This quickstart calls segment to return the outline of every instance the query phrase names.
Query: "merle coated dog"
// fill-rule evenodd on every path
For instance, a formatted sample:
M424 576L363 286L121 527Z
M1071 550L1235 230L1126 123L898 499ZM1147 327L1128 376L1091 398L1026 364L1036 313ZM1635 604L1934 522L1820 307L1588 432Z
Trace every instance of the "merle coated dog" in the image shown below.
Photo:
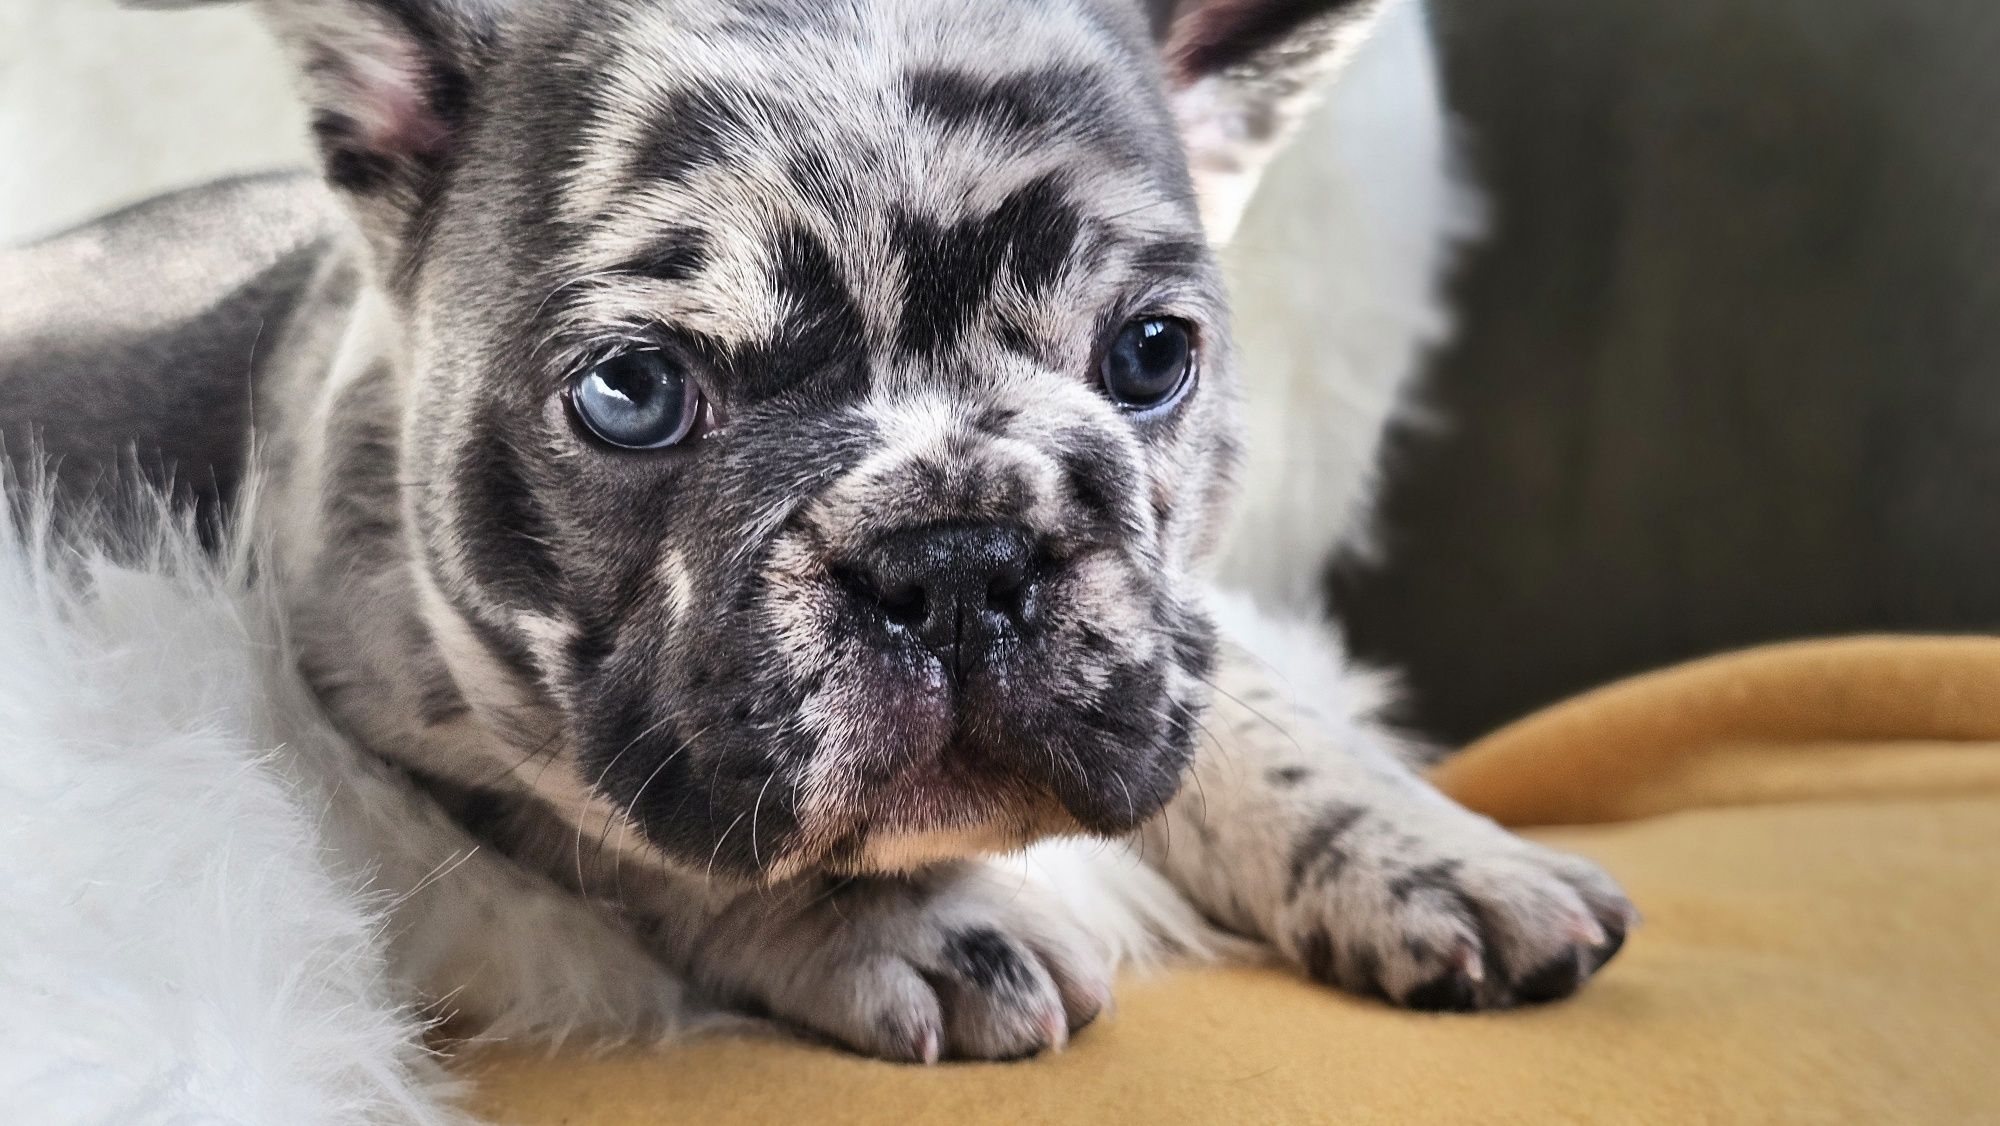
M1360 711L1353 677L1292 647L1274 672L1254 618L1221 629L1205 574L1238 453L1237 382L1213 244L1226 238L1261 168L1381 12L1381 0L262 0L301 75L324 177L244 180L158 201L6 256L0 316L0 422L15 452L38 442L72 495L105 492L137 473L224 529L248 475L261 479L257 522L309 683L336 722L522 867L568 888L578 913L613 906L670 974L887 1058L1012 1057L1058 1044L1107 1005L1113 950L1101 904L1062 886L1025 888L997 858L1052 838L1099 838L1216 924L1264 941L1320 979L1418 1008L1471 1010L1569 994L1616 951L1633 916L1618 888L1591 864L1518 840L1429 790Z

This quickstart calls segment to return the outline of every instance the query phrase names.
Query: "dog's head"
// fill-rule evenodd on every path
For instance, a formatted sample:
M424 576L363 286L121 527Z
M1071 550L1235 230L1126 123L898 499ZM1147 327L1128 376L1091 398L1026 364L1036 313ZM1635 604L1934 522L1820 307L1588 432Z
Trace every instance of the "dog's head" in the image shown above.
M266 0L301 62L328 177L357 214L403 333L403 441L409 533L431 622L476 710L526 694L556 718L565 768L673 859L742 872L892 868L1065 832L1130 831L1174 795L1194 746L1213 641L1194 590L1236 457L1231 346L1210 240L1224 233L1310 87L1356 43L1381 4L1356 0Z

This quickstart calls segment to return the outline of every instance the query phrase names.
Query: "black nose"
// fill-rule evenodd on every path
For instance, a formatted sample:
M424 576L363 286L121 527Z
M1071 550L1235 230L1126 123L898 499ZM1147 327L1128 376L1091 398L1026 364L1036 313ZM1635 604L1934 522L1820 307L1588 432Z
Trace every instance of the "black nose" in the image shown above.
M883 539L848 565L848 584L867 611L892 632L909 635L939 657L956 676L969 672L998 644L1027 635L1036 626L1039 570L1033 537L1015 526L981 525L936 525L902 532Z

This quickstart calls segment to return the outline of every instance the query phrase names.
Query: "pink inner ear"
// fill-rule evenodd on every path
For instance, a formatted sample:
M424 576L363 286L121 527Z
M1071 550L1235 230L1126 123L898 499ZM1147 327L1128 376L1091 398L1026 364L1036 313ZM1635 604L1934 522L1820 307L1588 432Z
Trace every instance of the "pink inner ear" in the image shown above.
M374 57L348 60L345 77L351 100L348 105L359 128L359 140L368 150L386 156L421 159L442 153L449 139L447 126L432 104L429 92L433 81L428 65L405 47Z
M1178 6L1166 50L1174 80L1185 86L1225 68L1240 63L1281 42L1308 20L1336 13L1342 9L1370 7L1352 0L1185 0Z
M1167 53L1175 80L1183 86L1197 81L1213 70L1210 60L1228 51L1234 39L1260 18L1270 18L1265 9L1286 9L1305 5L1276 0L1200 0L1193 4L1181 4L1168 40Z

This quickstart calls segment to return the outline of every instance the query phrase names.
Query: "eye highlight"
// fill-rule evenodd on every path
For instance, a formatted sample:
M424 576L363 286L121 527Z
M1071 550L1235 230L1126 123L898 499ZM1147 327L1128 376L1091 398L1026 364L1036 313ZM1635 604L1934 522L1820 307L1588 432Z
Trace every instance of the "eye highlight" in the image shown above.
M566 394L573 415L590 434L605 443L624 450L657 450L675 446L712 429L710 409L698 386L680 363L661 351L633 351L607 359L574 378Z
M1099 376L1107 396L1120 407L1136 413L1160 410L1176 402L1193 382L1195 353L1193 328L1184 321L1166 317L1141 317L1125 324L1101 360Z

